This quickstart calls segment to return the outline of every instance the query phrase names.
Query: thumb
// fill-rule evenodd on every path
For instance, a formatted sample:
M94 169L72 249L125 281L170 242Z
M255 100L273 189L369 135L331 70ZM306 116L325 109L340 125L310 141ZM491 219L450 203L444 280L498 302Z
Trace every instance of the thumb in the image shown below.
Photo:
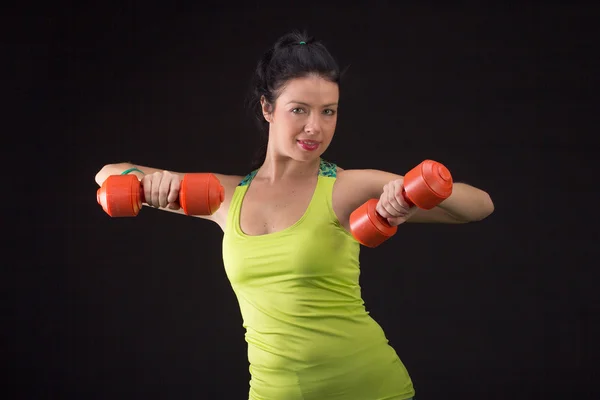
M389 225L393 227L399 225L401 221L401 217L390 217L386 219Z

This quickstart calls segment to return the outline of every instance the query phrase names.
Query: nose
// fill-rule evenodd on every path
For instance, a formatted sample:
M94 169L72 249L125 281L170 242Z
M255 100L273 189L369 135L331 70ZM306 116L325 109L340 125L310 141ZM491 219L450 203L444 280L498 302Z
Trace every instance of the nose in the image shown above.
M318 113L311 113L304 128L305 132L310 135L316 135L321 133L321 123L322 123L320 114Z

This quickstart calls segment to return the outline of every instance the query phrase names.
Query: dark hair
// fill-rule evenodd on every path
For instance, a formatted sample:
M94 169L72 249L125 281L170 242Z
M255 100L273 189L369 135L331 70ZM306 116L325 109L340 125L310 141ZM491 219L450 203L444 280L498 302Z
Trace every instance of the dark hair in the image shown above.
M292 31L279 38L271 48L267 50L257 64L247 105L257 121L261 137L261 144L252 163L252 169L256 169L261 166L265 159L268 139L268 124L263 115L260 100L263 95L268 104L274 106L276 100L280 94L284 85L288 80L315 74L332 82L339 84L341 74L338 64L322 42L316 40L305 32Z

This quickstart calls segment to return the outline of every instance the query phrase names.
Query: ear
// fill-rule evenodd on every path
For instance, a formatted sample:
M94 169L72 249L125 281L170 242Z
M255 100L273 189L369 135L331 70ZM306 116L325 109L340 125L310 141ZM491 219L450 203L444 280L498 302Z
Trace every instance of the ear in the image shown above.
M271 116L272 109L272 105L268 102L264 96L261 96L260 102L261 104L261 109L264 117L266 121L270 123L272 115Z

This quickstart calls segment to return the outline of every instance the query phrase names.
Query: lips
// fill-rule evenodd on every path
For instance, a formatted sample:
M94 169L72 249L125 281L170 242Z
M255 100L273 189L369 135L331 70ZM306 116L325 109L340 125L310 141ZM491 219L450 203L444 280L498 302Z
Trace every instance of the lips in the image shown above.
M319 146L320 142L312 140L298 140L297 142L301 148L308 151L312 151L316 150Z

